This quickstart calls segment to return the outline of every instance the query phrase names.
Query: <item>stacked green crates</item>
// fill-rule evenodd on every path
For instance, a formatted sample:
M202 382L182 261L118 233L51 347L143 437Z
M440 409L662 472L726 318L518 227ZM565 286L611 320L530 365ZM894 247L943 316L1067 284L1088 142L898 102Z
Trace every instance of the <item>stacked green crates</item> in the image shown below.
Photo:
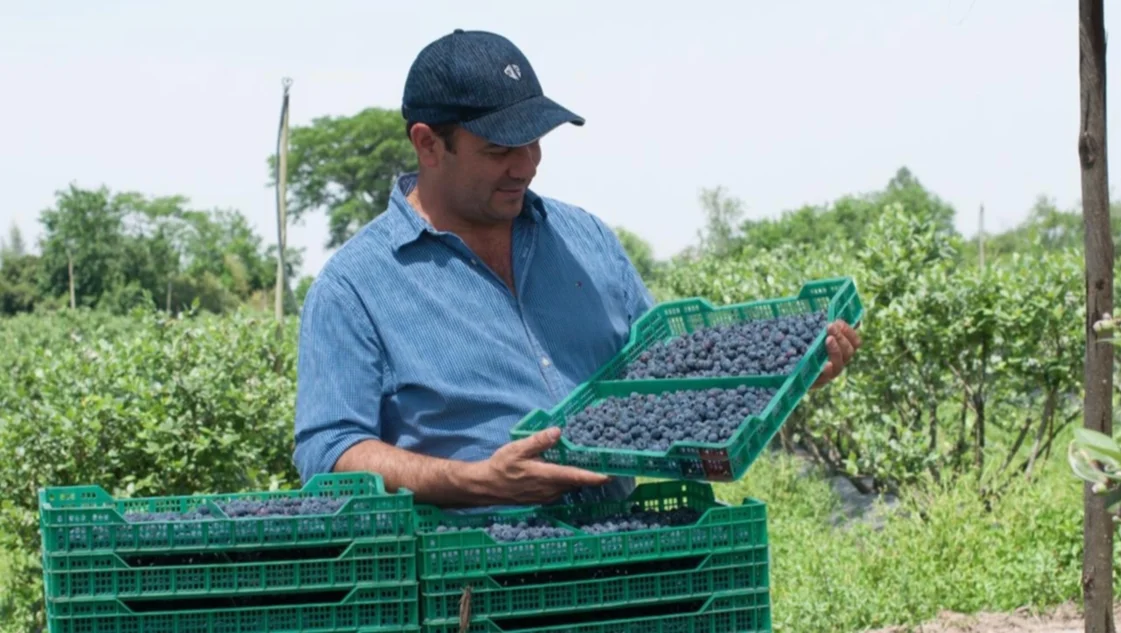
M641 483L627 500L572 506L549 506L482 514L449 514L428 506L417 506L422 623L425 631L458 633L463 623L469 632L600 631L658 631L669 620L688 627L673 630L722 632L768 631L770 627L769 553L765 505L751 498L738 507L717 503L710 486L693 481ZM638 511L667 511L683 508L695 510L699 518L687 525L593 534L576 526ZM497 541L482 528L493 522L514 524L531 518L571 532L571 536L533 540ZM441 532L440 525L462 529Z
M404 490L388 495L379 476L367 473L316 475L301 490L131 499L116 499L97 486L52 487L39 492L46 606L50 633L205 633L255 631L298 633L338 633L417 630L419 622L413 495ZM259 502L273 502L275 514L268 514Z
M732 481L740 479L804 397L827 365L826 332L823 328L791 373L782 375L745 375L668 379L627 379L627 367L646 351L684 335L712 327L812 313L824 313L828 323L840 319L856 328L863 318L864 309L852 278L846 277L808 282L796 296L716 307L700 297L662 303L643 315L634 325L629 342L591 378L550 411L537 410L524 417L511 432L512 440L523 439L552 426L564 428L568 418L608 397L623 397L633 394L661 394L685 390L702 391L743 386L776 390L765 410L744 420L728 440L717 443L677 441L664 451L644 451L578 446L564 436L541 456L547 461L613 475L704 481Z

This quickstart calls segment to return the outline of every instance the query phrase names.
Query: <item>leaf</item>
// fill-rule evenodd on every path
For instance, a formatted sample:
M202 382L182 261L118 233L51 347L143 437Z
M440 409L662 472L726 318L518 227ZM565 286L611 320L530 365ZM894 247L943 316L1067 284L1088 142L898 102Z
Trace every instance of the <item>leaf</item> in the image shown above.
M1121 449L1112 438L1100 432L1082 427L1077 427L1073 432L1075 440L1082 448L1090 452L1095 459L1108 462L1115 467L1121 467Z
M1077 477L1088 483L1099 483L1104 484L1108 482L1108 478L1100 471L1091 466L1087 454L1078 446L1076 442L1072 441L1068 446L1068 462L1072 470Z

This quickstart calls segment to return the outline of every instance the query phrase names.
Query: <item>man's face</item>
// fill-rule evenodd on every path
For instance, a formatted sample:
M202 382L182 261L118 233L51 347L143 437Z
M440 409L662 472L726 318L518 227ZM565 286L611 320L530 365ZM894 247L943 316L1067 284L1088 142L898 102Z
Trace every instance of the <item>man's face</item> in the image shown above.
M442 144L435 151L434 172L438 177L443 196L449 203L452 209L467 221L488 224L510 221L521 212L526 192L534 177L541 158L540 142L517 148L497 146L459 127L454 133L451 152L446 151Z

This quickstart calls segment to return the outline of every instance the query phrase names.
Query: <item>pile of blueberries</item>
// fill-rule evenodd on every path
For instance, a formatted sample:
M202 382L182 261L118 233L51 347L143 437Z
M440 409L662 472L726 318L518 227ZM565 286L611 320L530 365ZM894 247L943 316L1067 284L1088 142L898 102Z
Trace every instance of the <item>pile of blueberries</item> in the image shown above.
M828 324L825 311L713 326L675 338L664 344L654 346L643 352L626 367L623 379L663 379L760 375L785 375L791 373L815 339Z
M498 521L492 521L481 527L494 539L501 542L528 541L569 537L574 534L569 530L556 527L541 518L530 517L514 523L506 523ZM441 524L433 531L438 534L477 529L481 526L453 526Z
M185 512L164 511L160 512L128 511L122 516L129 524L143 524L135 535L125 526L98 526L91 528L70 528L68 541L72 547L100 547L110 544L111 530L116 530L118 543L127 543L138 537L141 542L160 543L167 539L169 532L178 540L203 538L204 534L198 521L221 521L226 519L206 505L201 505ZM327 527L325 515L333 515L348 501L349 497L291 497L265 500L237 499L215 503L227 517L234 519L257 519L275 517L302 517L296 527L298 534L302 536L324 534ZM354 522L348 526L355 535L365 535L373 531L375 518L378 530L393 529L393 517L379 515L371 519L371 514L357 514L349 518ZM210 526L207 538L213 543L240 538L243 532L239 527L236 535L225 523ZM271 524L265 527L266 532L288 532L288 525ZM256 527L247 524L247 535L255 533Z
M633 506L629 512L621 512L605 516L576 519L573 524L586 534L597 535L693 525L700 517L702 511L687 507L663 511L645 510L640 506ZM432 531L438 534L484 529L491 537L500 542L531 541L570 537L576 535L568 529L553 526L545 520L537 517L529 517L516 522L491 521L482 526L455 526L440 524Z
M289 497L263 501L251 500L235 500L217 504L231 518L240 518L270 516L290 516L335 514L349 499L345 497L330 498L326 497Z
M333 514L346 503L347 497L330 498L320 497L290 497L265 500L239 499L217 502L218 507L231 519L278 516L300 516ZM187 512L130 512L123 516L130 523L192 521L224 518L212 514L208 506L201 505Z
M628 396L611 396L571 416L562 430L563 436L576 445L631 450L664 452L676 441L714 444L728 441L747 417L761 413L773 398L777 389L740 386L733 388L715 388L704 390L671 392L660 394L632 394Z
M640 507L635 507L628 513L618 513L604 517L598 517L594 519L583 519L575 521L575 526L589 534L594 535L654 529L679 527L694 524L701 517L701 512L694 508L686 507L663 511L644 510Z

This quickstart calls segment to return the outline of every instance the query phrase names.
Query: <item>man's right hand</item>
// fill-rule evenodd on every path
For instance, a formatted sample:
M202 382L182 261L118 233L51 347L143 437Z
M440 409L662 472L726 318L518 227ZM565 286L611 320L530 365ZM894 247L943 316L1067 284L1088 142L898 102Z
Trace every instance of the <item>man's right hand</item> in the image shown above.
M608 476L576 468L547 463L539 459L539 455L554 445L560 439L560 429L554 427L539 432L529 437L505 445L499 449L487 460L467 464L462 474L470 494L493 500L494 504L535 505L551 503L567 492L585 486L600 486L610 481Z

